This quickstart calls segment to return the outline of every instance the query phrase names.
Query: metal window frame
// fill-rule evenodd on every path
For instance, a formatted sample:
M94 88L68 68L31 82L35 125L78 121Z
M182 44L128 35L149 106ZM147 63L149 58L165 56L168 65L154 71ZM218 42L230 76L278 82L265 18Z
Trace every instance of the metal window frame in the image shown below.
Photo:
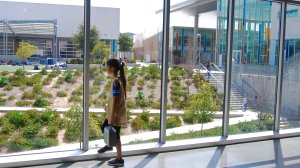
M89 73L90 63L90 14L91 4L91 0L84 0L84 69L83 78L84 82L83 87L84 87L83 94L83 129L82 136L83 136L82 140L83 146L82 145L82 150L87 151L89 150L89 83L90 77Z
M284 55L285 43L286 23L286 16L287 6L287 2L281 2L281 9L279 33L279 53L278 64L278 68L276 80L276 91L275 108L274 127L274 132L279 132L280 128L280 113L281 109L282 93L283 78L284 62Z
M164 0L163 19L163 38L162 45L163 43L162 50L162 69L161 76L162 74L161 87L161 96L160 115L160 124L159 143L163 145L166 141L166 127L167 107L167 100L168 94L167 90L168 82L168 68L169 48L169 40L170 20L170 0Z
M224 98L224 106L222 126L222 136L223 138L227 138L229 133L228 134L229 126L230 104L231 81L232 63L233 40L234 20L234 10L235 0L228 0L227 23L227 41L226 58L225 75L225 79Z

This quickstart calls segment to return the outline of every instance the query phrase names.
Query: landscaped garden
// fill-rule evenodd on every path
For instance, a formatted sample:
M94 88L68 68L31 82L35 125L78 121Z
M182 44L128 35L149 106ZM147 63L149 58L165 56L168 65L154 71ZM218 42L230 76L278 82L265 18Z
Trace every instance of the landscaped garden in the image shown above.
M0 105L11 107L41 107L45 108L43 111L31 110L23 112L15 111L8 112L0 118L0 153L5 153L44 148L52 146L56 146L80 141L82 132L82 106L83 90L82 69L61 71L59 70L47 71L44 69L37 73L31 73L19 70L12 73L3 70L0 74ZM168 93L168 109L175 110L184 110L183 115L177 115L167 116L167 128L173 128L188 124L212 122L214 119L214 114L222 108L222 99L214 86L205 81L203 75L195 72L191 69L179 66L174 66L169 70ZM160 126L160 121L159 114L153 114L149 113L150 109L160 109L161 69L155 65L151 65L148 67L134 67L126 68L127 78L128 78L127 95L128 118L130 122L122 132L125 135L148 131L158 130ZM103 108L107 101L108 94L111 87L110 79L107 78L103 67L92 67L89 72L91 77L90 84L90 106L93 108ZM102 138L100 127L105 115L90 112L90 140L96 140ZM192 132L180 135L173 134L167 139L174 139L189 138L205 136L216 136L220 135L220 128L215 128L210 130L206 130L200 133L196 132ZM252 132L256 129L270 129L261 124L264 120L250 122L245 124L244 128ZM60 114L53 108L70 108L67 112ZM131 113L131 109L143 109L143 112L137 115ZM236 132L240 131L232 128Z

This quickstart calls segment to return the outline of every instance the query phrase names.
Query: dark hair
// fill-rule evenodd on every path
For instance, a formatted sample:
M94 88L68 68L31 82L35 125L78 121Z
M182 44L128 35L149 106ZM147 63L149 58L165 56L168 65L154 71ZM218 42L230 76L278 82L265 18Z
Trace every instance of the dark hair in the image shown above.
M115 74L116 76L119 71L120 73L120 78L123 85L125 96L125 97L127 96L126 92L126 88L127 84L126 78L124 70L124 66L125 66L124 62L120 62L119 60L113 58L108 60L107 59L106 65L114 68L115 70Z

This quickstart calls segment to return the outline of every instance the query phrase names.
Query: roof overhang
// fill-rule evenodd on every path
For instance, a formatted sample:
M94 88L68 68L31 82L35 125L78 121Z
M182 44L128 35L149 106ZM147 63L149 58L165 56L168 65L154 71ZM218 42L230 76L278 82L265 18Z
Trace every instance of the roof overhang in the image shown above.
M53 36L56 34L57 24L56 20L10 20L4 21L6 20L0 20L0 35L4 33L6 33L15 36Z
M199 14L208 12L217 10L217 0L188 0L171 6L170 12L172 13L177 12L183 12L189 15L193 16ZM164 10L161 9L161 10L156 11L156 13L160 13Z

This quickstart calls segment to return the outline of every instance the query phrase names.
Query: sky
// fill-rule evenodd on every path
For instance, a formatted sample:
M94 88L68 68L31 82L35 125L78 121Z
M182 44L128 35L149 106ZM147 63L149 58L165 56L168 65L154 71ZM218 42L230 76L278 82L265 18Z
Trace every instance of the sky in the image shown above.
M162 14L155 14L156 11L163 8L163 0L91 0L92 6L109 7L120 8L120 32L131 32L137 34L143 33L145 37L152 35L156 33L162 29ZM171 14L170 26L188 26L192 27L194 22L193 17L184 15L183 13L176 12ZM83 5L85 1L81 0L5 0L8 1L26 2L41 3L58 4L79 5ZM214 28L216 27L216 16L215 12L209 12L211 13L201 14L199 18L199 27ZM181 2L186 0L172 0L171 5Z

